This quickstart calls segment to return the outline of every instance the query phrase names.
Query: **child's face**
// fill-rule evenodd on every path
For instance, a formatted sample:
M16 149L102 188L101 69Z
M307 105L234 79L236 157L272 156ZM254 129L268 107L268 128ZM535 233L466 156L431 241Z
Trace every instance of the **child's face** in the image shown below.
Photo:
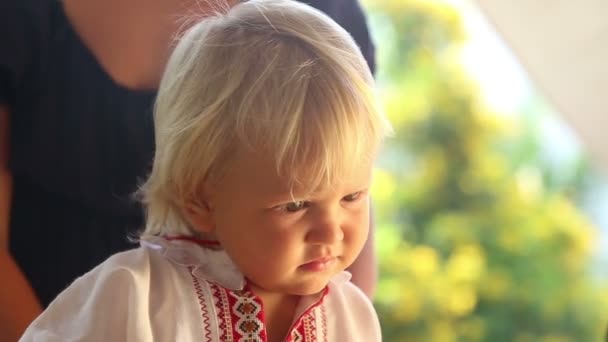
M299 198L301 192L296 190L292 194L286 184L277 174L272 162L260 154L240 153L231 164L225 176L210 189L206 199L209 206L208 224L223 247L247 278L262 290L297 295L305 295L320 292L326 285L330 277L343 270L352 263L361 250L368 235L369 223L369 202L368 193L371 177L371 165L362 165L351 173L344 184L337 184L333 190Z

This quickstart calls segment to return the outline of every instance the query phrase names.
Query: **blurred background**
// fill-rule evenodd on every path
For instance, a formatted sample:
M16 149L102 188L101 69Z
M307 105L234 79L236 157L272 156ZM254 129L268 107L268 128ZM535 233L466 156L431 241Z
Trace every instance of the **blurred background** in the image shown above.
M492 8L486 4L483 14L475 2L463 0L363 0L377 47L379 93L397 134L386 143L375 173L373 193L377 226L377 248L380 261L380 277L375 304L380 316L385 341L603 341L608 325L608 183L595 158L590 158L588 145L561 110L569 108L542 94L556 94L549 86L539 91L543 73L532 82L528 76L530 68L524 69L502 37L508 36L508 26L500 37L494 29L499 17L489 20Z

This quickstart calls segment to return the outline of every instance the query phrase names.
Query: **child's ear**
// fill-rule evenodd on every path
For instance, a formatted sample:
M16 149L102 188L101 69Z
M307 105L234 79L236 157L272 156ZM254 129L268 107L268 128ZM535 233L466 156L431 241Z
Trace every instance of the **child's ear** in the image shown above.
M201 232L208 233L213 231L215 226L212 213L212 210L208 202L204 200L193 200L186 203L185 213L189 222L194 229Z

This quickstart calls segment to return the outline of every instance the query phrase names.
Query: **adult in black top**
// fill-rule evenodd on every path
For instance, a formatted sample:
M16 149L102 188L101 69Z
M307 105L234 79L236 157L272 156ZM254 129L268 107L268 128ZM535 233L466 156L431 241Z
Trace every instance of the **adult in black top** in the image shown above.
M178 26L171 26L179 9L192 0L166 0L163 8L146 1L130 0L0 0L0 168L0 268L5 279L0 283L0 336L10 336L11 327L18 334L40 307L36 300L44 307L72 281L114 253L134 247L127 238L143 227L142 209L131 195L146 175L152 159L154 145L152 112L155 90L169 49L171 36ZM372 69L374 65L374 52L363 14L357 0L310 0L304 1L329 14L355 37ZM27 294L29 282L36 297ZM163 31L153 31L159 25Z

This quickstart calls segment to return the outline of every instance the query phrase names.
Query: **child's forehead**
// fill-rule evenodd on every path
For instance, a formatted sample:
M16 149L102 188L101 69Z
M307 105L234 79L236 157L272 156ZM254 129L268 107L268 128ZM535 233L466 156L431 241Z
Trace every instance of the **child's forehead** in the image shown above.
M372 161L366 161L353 168L344 168L344 172L327 184L320 186L310 179L310 174L317 172L320 167L314 160L300 163L297 169L288 169L278 170L277 160L272 157L271 153L265 153L248 149L240 149L234 155L227 171L230 178L244 180L251 184L254 189L270 196L278 194L290 194L298 196L328 193L335 191L343 191L343 189L357 188L368 186L371 178L372 170Z

